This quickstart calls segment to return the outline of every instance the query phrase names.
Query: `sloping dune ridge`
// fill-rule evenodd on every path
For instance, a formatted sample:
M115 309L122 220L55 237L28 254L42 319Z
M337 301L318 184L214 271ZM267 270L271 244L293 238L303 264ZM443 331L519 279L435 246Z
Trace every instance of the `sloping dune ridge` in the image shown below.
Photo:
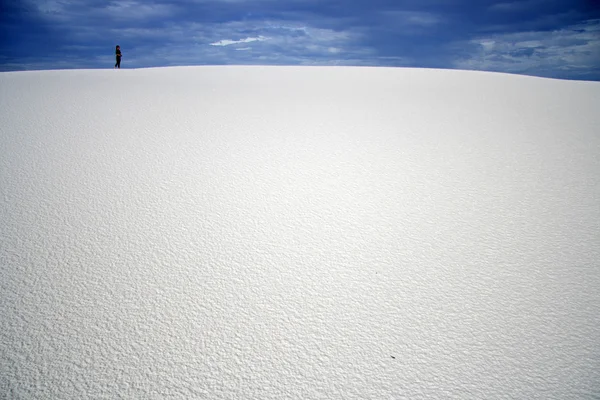
M592 399L600 395L600 83L555 80L503 74L444 70L325 67L226 67L222 66L118 70L85 70L0 73L0 397L14 399L420 399Z

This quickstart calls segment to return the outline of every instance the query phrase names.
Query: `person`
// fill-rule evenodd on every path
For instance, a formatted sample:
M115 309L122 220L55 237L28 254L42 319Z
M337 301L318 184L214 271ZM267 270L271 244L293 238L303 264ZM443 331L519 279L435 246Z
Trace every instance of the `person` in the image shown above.
M122 54L119 45L117 45L116 48L116 61L115 68L119 68L120 70L120 66Z

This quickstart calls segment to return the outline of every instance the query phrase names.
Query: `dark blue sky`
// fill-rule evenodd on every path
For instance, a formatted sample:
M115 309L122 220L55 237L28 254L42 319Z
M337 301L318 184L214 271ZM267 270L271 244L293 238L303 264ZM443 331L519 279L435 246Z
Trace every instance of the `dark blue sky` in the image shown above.
M351 65L455 68L505 72L570 79L600 80L600 0L525 0L516 2L495 0L148 0L102 1L98 0L0 0L0 71L39 69L85 68L113 68L115 44L122 46L124 68L181 65L230 64L303 65Z

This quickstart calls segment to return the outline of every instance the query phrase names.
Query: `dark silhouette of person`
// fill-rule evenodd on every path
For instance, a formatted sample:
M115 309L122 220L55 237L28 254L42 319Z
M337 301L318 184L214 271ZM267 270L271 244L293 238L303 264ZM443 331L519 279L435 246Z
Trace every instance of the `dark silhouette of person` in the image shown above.
M116 61L115 68L119 68L120 70L120 66L122 54L119 45L117 45L116 48L116 53L115 51L116 57Z

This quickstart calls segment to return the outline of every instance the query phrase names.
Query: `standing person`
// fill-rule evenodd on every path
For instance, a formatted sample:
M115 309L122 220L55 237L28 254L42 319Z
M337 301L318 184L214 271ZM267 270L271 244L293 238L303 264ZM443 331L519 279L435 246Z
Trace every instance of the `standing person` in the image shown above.
M116 61L115 68L119 68L120 70L120 66L122 54L119 45L117 45L116 48Z

